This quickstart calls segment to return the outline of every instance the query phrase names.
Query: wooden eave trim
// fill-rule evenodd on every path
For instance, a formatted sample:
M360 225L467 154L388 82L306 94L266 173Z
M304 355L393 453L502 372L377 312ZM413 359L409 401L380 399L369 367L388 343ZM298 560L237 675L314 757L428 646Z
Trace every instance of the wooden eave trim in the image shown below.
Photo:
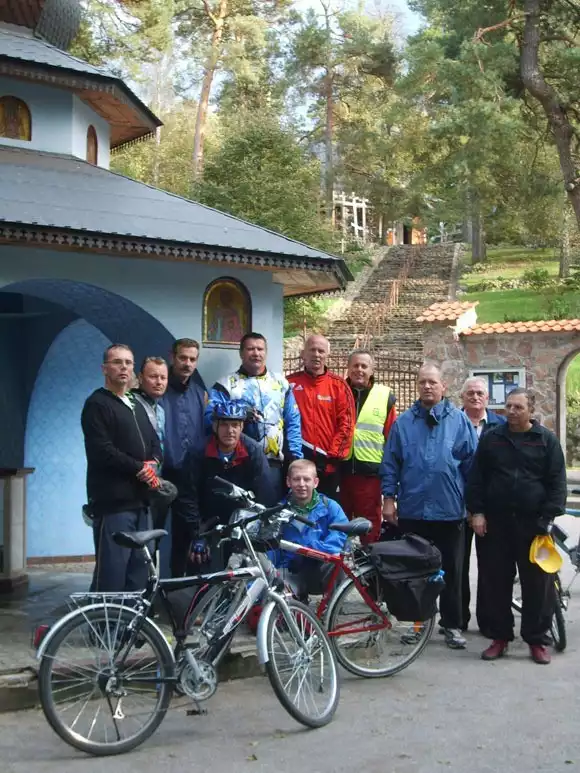
M291 257L276 254L241 251L187 244L110 235L67 229L50 228L14 223L0 223L0 245L22 246L63 251L86 252L111 256L128 257L175 262L189 262L234 265L272 272L279 270L299 270L314 271L335 276L335 288L314 289L301 293L297 287L296 295L339 290L345 287L347 279L338 261L311 258Z

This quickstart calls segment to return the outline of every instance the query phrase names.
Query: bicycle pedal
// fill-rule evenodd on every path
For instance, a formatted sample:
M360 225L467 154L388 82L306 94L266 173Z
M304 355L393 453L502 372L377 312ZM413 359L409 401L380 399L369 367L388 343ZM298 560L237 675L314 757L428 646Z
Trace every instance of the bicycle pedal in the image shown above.
M208 710L207 709L203 709L199 708L201 709L190 709L186 710L186 716L203 716L208 714Z

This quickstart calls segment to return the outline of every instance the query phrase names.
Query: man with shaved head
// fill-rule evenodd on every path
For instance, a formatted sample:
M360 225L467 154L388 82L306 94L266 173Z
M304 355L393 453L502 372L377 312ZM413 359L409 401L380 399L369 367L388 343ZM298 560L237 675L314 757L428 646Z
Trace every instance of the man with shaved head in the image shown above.
M339 469L340 462L348 457L353 439L355 419L355 408L352 393L344 379L328 370L326 364L330 350L329 341L324 336L315 334L306 339L302 353L305 370L289 375L288 380L293 386L293 393L301 415L302 445L305 458L310 459L314 462L319 480L318 491L332 498L337 498Z
M383 514L386 521L399 527L403 532L413 532L433 542L441 552L443 570L445 574L445 587L440 600L441 625L447 645L453 649L464 649L466 641L462 634L462 605L461 601L465 519L464 491L467 477L477 446L477 435L469 419L445 397L446 386L440 368L432 363L425 363L418 372L419 399L397 419L389 434L380 471L384 501Z

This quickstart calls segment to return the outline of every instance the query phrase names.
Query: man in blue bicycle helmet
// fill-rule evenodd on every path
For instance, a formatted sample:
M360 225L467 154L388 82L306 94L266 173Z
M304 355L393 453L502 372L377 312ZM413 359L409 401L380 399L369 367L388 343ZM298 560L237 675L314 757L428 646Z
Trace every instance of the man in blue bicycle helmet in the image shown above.
M266 506L272 506L276 501L276 494L271 483L267 459L261 444L242 434L248 408L245 403L229 399L224 395L215 402L212 415L212 434L208 439L203 452L191 452L186 456L183 467L183 485L179 488L188 527L189 541L183 546L195 568L202 565L203 571L224 569L230 551L227 543L221 550L197 536L211 523L228 523L231 514L238 505L233 501L217 493L213 478L217 475L244 489L253 491L258 502Z

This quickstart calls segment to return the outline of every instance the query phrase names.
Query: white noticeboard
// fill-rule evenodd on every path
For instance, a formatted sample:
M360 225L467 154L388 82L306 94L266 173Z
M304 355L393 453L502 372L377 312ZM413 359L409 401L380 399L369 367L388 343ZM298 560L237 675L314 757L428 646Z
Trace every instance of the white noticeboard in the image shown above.
M475 377L482 378L488 384L489 398L489 408L503 409L508 395L514 388L526 386L526 373L525 368L507 368L503 365L496 368L486 368L474 369L470 371L470 377Z

